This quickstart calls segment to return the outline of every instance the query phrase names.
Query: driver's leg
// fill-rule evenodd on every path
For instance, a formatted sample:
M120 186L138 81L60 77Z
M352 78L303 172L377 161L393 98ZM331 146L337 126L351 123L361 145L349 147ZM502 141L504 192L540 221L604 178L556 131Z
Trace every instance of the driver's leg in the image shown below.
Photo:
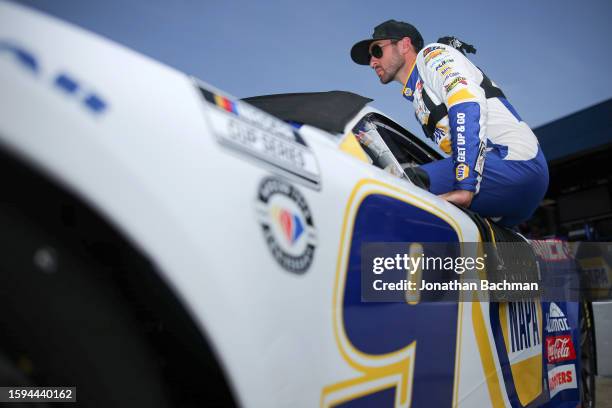
M485 217L502 217L498 224L510 227L530 218L545 195L548 185L548 169L541 149L535 158L530 160L503 160L495 149L487 153L483 178L481 182L480 191L474 198L470 207L474 211Z
M507 226L513 226L529 218L534 212L545 193L548 185L548 170L541 149L535 159L523 161L504 160L496 148L487 153L484 170L479 192L473 199L470 209L485 217L503 217L499 224ZM454 187L454 165L451 157L420 166L428 175L430 179L430 192L437 195L452 191Z
M454 176L454 166L452 156L444 159L431 162L420 166L420 169L426 172L429 177L430 186L429 191L434 194L439 195L453 190L455 181Z

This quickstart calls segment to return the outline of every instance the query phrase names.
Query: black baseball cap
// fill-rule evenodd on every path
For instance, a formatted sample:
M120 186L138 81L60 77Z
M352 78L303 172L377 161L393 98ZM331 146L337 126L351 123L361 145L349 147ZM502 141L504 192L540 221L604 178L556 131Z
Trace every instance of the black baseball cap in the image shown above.
M368 65L370 61L369 47L372 42L384 39L395 39L400 40L405 37L409 37L418 51L423 48L424 43L421 35L417 29L411 24L394 20L388 20L375 27L372 38L360 41L354 45L351 50L351 57L354 62L361 65Z

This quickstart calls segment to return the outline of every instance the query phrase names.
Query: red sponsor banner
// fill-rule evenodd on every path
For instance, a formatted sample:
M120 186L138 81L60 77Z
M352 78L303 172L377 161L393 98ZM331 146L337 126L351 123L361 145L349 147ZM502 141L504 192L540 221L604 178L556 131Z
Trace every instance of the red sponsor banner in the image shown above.
M553 262L565 261L571 258L569 247L567 242L556 239L550 239L546 240L532 240L531 243L534 250L539 257L546 261Z
M570 335L563 335L559 336L554 336L546 338L546 351L548 363L556 363L569 360L572 360L576 358L575 351L572 340Z

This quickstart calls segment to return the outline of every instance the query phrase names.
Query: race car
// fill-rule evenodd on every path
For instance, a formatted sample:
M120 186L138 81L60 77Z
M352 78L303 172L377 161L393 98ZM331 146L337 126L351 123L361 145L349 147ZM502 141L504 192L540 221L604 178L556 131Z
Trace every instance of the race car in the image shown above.
M4 256L0 257L0 386L75 386L77 402L82 406L407 407L558 407L594 404L595 349L590 305L585 302L526 300L507 302L363 302L360 284L361 246L370 242L443 242L472 243L511 241L530 244L542 268L573 262L562 241L532 242L431 194L417 165L442 158L441 153L368 104L370 99L344 91L238 98L74 25L18 5L0 1L0 159L3 198L0 202L0 240Z

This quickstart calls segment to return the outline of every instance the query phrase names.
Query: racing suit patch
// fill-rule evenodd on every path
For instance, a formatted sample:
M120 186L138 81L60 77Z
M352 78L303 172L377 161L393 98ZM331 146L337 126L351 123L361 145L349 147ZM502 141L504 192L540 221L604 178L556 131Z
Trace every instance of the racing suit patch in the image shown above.
M426 63L430 61L432 59L444 53L447 53L447 51L443 49L440 48L440 49L435 50L430 53L425 57L425 61Z
M470 170L469 172L469 167L466 163L461 163L456 166L456 179L457 181L461 181L465 179L469 176Z
M444 85L444 88L447 94L459 84L462 84L467 86L467 81L465 77L461 76L457 76L451 81L447 84ZM450 75L449 78L451 77Z

